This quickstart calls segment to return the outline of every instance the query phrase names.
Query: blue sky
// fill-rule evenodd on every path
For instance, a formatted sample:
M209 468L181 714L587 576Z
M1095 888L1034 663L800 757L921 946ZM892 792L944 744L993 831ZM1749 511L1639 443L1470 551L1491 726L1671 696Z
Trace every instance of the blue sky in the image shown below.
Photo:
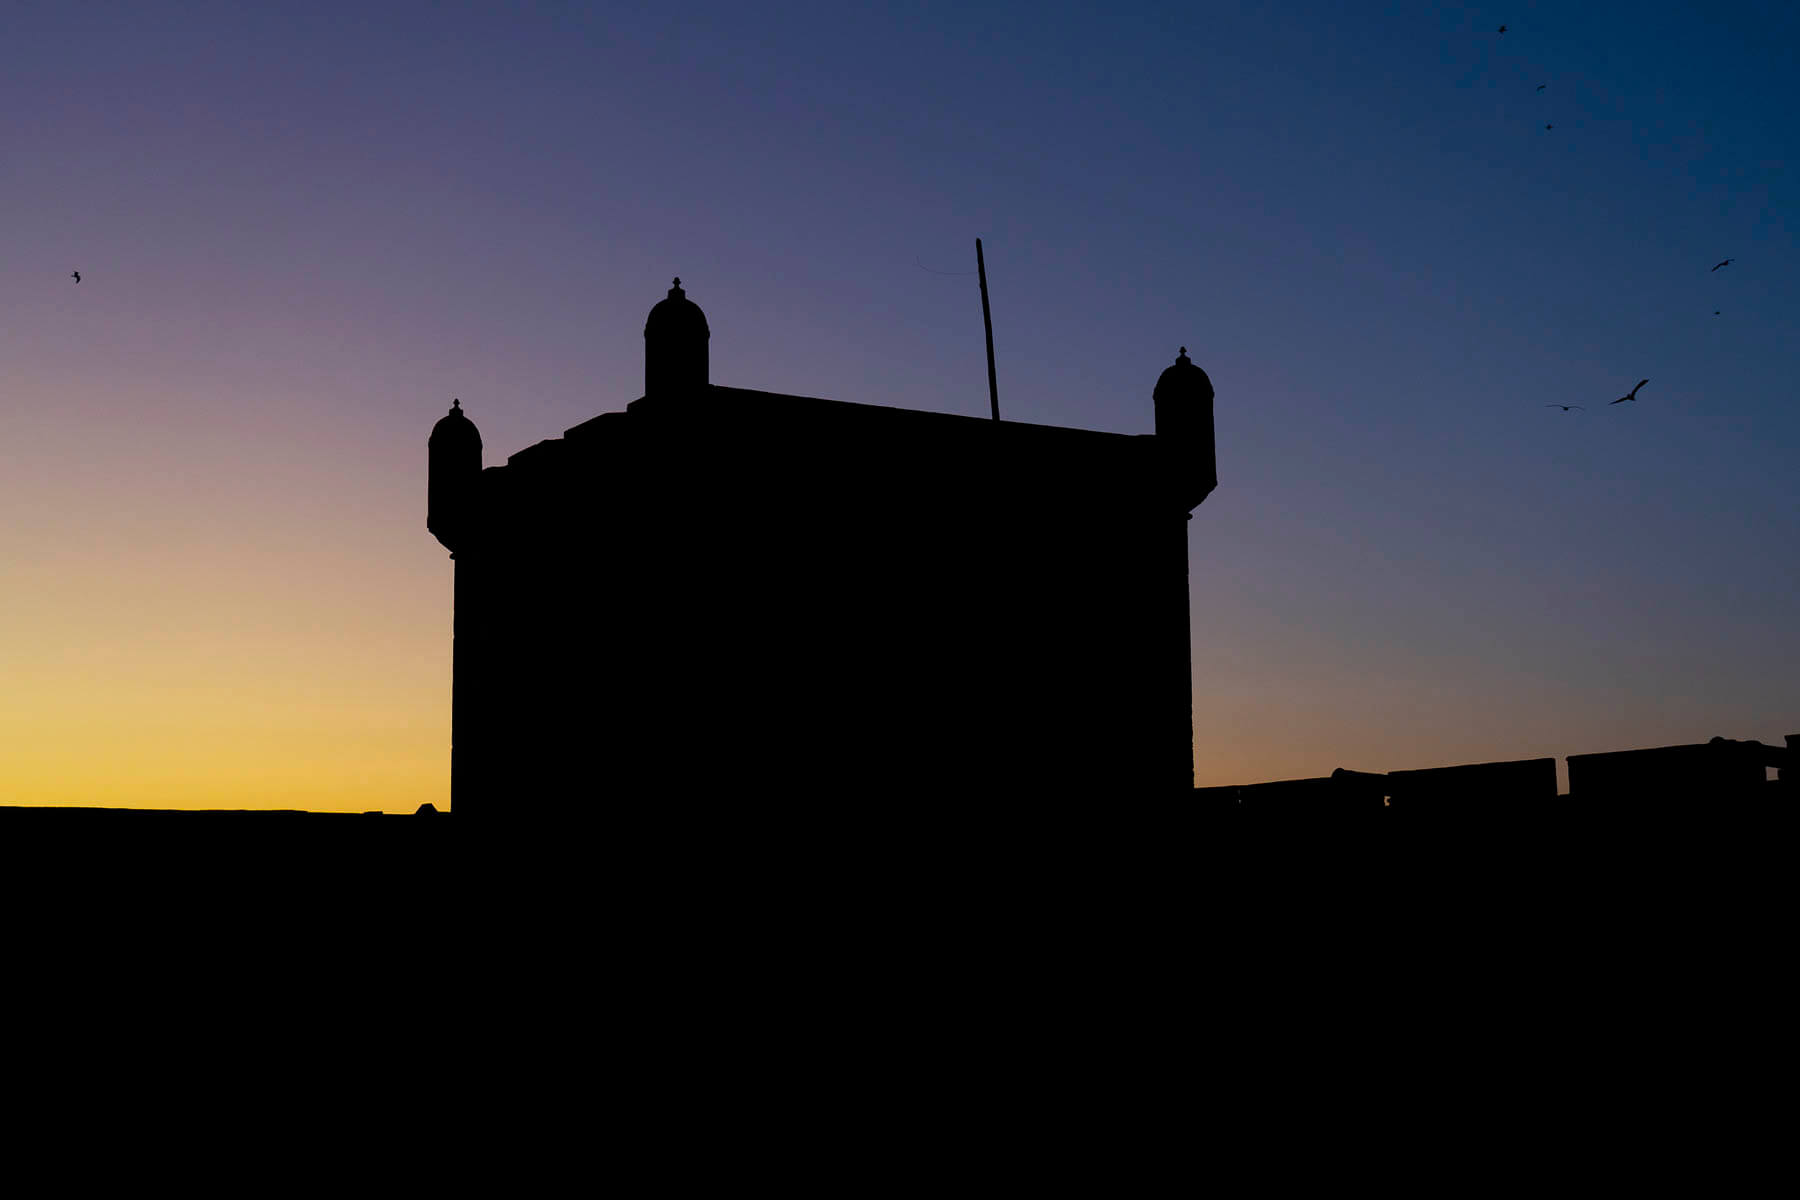
M1197 767L1201 783L1412 766L1800 731L1795 366L1795 10L1769 5L1400 5L1354 14L1340 5L958 5L10 5L0 10L0 213L0 405L9 431L0 566L11 563L13 675L54 693L93 646L141 643L143 618L79 600L114 589L191 617L184 654L225 630L268 660L267 686L316 698L318 728L356 719L359 767L328 757L282 795L320 807L353 776L430 791L443 777L428 747L448 735L448 564L423 529L423 437L455 395L483 429L490 462L639 394L642 318L677 273L710 317L715 382L907 407L986 412L979 301L970 270L975 235L987 246L1003 416L1018 420L1147 433L1154 379L1184 344L1216 383L1220 487L1191 522ZM73 690L56 705L15 703L14 736L35 743L88 716ZM92 686L154 695L167 666L129 655L85 669ZM216 704L254 685L193 680ZM177 731L205 746L216 714ZM1648 376L1637 403L1607 405Z

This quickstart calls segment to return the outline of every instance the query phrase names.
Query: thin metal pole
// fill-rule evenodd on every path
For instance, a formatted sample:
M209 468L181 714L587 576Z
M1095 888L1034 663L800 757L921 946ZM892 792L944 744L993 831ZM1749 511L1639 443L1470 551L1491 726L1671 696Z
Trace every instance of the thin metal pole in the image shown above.
M998 405L995 363L990 307L981 239L977 237L976 244L978 267L986 341L988 377L992 418L996 421L1000 420Z

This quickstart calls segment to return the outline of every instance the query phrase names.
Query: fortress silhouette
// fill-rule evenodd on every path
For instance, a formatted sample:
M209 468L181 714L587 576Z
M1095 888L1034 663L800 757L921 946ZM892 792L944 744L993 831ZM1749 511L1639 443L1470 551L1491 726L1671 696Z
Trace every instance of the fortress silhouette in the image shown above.
M1118 435L772 393L712 384L707 317L676 282L645 322L645 395L510 456L503 466L483 467L480 433L457 401L430 433L428 528L455 558L452 807L482 815L597 799L728 792L803 796L1193 796L1206 808L1301 816L1403 810L1477 818L1498 806L1790 796L1800 787L1800 735L1783 747L1728 740L1569 757L1570 796L1559 797L1555 759L1545 758L1194 789L1186 521L1217 485L1211 380L1183 351L1153 386L1154 433Z
M583 802L683 795L868 799L1194 797L1197 810L1305 819L1413 813L1435 824L1532 813L1564 821L1671 803L1800 798L1800 733L1781 746L1726 740L1568 757L1569 794L1559 795L1551 757L1194 789L1186 521L1217 485L1211 380L1183 351L1153 385L1154 433L1126 436L725 387L710 382L708 320L677 282L646 320L645 395L484 468L480 434L457 400L430 433L427 526L455 559L451 806L484 818L599 812ZM6 820L85 820L76 814L207 815L186 810L0 807ZM783 818L765 804L742 817L743 836L767 836ZM215 814L312 815L288 810L209 810Z
M457 401L429 435L428 528L455 558L452 808L478 814L612 797L749 790L816 797L984 793L1185 794L1193 785L1186 523L1216 484L1211 381L1184 351L1153 386L1155 433L1127 436L724 387L710 381L708 318L676 282L645 322L645 395L484 468L479 431Z

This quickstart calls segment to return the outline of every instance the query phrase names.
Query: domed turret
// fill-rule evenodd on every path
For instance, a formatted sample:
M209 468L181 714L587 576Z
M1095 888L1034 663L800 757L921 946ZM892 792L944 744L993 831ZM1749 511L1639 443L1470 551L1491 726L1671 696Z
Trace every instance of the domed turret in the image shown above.
M473 491L482 469L482 442L478 430L461 409L459 400L454 400L450 411L435 424L428 440L428 530L454 553L468 531Z
M688 299L677 276L666 298L655 305L649 313L645 329L645 396L650 397L687 392L706 387L710 381L708 348L710 332L704 313L697 304Z
M1155 430L1158 435L1183 436L1190 432L1196 421L1202 421L1210 435L1214 389L1207 374L1189 359L1184 345L1175 363L1161 374L1153 392L1155 411Z
M1174 469L1180 473L1174 482L1180 495L1189 499L1188 508L1196 507L1217 485L1213 416L1214 387L1205 372L1190 360L1183 346L1175 363L1163 371L1153 391L1157 440L1166 444Z

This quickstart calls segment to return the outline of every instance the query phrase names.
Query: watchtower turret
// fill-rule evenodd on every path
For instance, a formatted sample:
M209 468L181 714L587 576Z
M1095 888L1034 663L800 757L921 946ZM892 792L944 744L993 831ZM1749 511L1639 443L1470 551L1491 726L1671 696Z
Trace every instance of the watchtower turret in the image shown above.
M1155 431L1158 441L1166 444L1166 458L1177 473L1172 483L1188 511L1198 506L1217 485L1213 414L1214 389L1207 374L1190 360L1184 345L1175 363L1163 371L1154 389Z
M703 310L687 297L677 276L666 298L651 308L645 328L645 397L653 397L695 391L709 384L709 346L710 332Z
M435 424L428 440L428 530L454 554L467 539L473 522L473 496L482 468L482 441L478 430L461 409L459 400L454 400L450 411Z

